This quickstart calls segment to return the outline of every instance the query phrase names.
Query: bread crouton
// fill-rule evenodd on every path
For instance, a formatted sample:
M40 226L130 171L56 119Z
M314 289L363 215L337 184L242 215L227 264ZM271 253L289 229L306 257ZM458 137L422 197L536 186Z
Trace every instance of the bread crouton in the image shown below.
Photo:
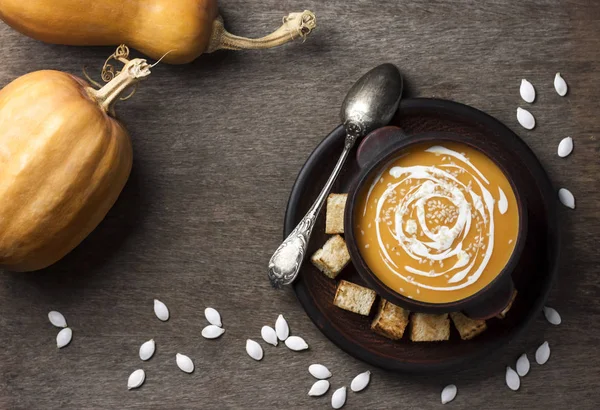
M421 313L413 313L411 320L411 340L415 342L441 341L448 340L450 335L450 321L447 314L442 314L438 315Z
M487 329L486 320L479 320L471 319L466 316L460 312L454 312L449 314L455 326L459 333L462 340L469 340L480 334Z
M379 310L371 325L371 329L376 333L393 340L397 340L401 339L404 333L405 329L409 322L409 311L397 306L382 298L379 305Z
M515 290L509 303L496 317L500 319L504 319L511 308L517 295L517 290Z
M376 293L372 290L356 284L347 281L341 280L338 285L333 301L334 305L346 310L362 315L367 316L369 315L371 308L376 298Z
M347 264L350 260L350 256L344 240L341 236L335 235L330 238L323 246L312 255L311 260L313 264L327 276L334 279Z
M347 194L336 194L332 193L327 197L326 220L325 234L344 234L344 216Z

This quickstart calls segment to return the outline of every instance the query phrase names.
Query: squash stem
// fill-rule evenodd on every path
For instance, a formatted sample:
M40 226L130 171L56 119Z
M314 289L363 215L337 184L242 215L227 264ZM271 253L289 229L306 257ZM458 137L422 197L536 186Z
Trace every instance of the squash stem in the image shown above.
M237 36L230 33L224 28L223 21L220 16L214 22L210 43L206 52L211 52L222 49L234 50L249 49L264 49L276 47L299 38L305 39L312 31L316 26L316 16L310 11L306 10L302 12L291 13L287 16L283 18L283 24L277 30L270 34L261 38L253 39Z
M150 75L150 65L143 59L133 59L126 62L122 70L111 80L97 91L91 87L87 89L88 93L95 99L104 111L109 113L114 116L114 106L125 90L136 84Z

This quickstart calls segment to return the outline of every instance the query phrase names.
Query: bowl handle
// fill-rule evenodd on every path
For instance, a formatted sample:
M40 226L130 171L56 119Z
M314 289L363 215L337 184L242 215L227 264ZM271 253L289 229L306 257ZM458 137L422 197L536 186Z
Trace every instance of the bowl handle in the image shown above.
M501 284L499 284L498 289L492 294L486 297L480 302L463 310L463 313L467 316L472 319L487 320L500 315L508 309L512 303L514 298L515 290L513 282L510 277Z
M359 167L363 168L377 158L378 156L395 143L407 137L407 135L401 128L394 126L386 126L377 129L368 134L361 142L357 150L356 157Z

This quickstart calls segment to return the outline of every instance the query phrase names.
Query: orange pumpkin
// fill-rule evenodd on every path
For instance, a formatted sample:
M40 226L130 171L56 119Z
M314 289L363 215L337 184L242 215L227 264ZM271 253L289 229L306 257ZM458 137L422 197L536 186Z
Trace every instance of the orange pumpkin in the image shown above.
M37 71L18 78L0 90L0 199L0 266L8 270L25 271L41 269L57 261L79 244L100 222L117 199L129 176L132 164L132 147L128 133L121 123L111 116L113 106L125 89L150 75L150 67L145 60L135 59L127 62L122 71L101 89L95 90L84 80L61 71Z
M223 22L218 13L217 0L103 0L93 1L71 0L0 0L0 18L19 32L45 42L70 45L111 45L126 44L155 59L169 53L163 61L168 63L179 64L190 62L205 52L210 52L220 49L258 49L274 47L297 38L305 38L316 25L315 17L312 12L292 13L285 17L281 27L266 37L253 40L233 35L224 29Z

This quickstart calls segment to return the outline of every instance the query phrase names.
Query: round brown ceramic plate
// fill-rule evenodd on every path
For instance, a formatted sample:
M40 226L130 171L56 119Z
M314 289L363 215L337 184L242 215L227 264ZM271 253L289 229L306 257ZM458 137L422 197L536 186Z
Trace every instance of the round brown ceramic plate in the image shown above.
M484 139L490 144L501 145L504 152L513 157L512 164L523 177L528 190L523 193L526 198L529 227L523 255L512 277L519 294L505 319L491 319L485 332L472 340L463 342L453 327L449 342L415 343L410 341L407 332L401 341L391 341L370 331L371 320L376 310L375 305L369 318L337 308L332 304L337 282L329 279L313 266L307 258L294 285L297 297L311 319L330 340L351 355L373 365L394 371L422 372L455 370L468 366L504 345L526 327L541 310L555 276L559 250L559 233L556 214L557 199L552 184L537 158L525 143L507 127L492 117L474 108L450 101L433 99L406 99L401 102L398 113L391 125L400 126L408 135L431 131L447 131ZM332 131L312 153L300 172L292 190L285 215L284 238L290 233L315 199L333 167L343 147L344 132L341 126ZM338 193L347 192L358 172L358 166L352 153L332 191ZM309 256L324 244L328 237L324 232L324 209L316 223L309 246ZM365 285L351 263L340 274L338 278Z

